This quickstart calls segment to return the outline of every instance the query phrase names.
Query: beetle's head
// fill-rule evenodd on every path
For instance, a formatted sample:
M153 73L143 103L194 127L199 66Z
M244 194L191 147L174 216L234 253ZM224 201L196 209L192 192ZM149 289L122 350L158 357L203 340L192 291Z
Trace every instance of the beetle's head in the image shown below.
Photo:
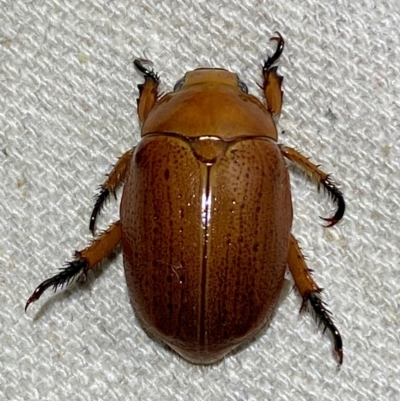
M186 89L195 85L218 85L216 86L223 85L230 86L238 89L245 93L248 93L248 89L245 83L239 79L237 75L228 71L224 69L218 69L200 68L186 73L184 77L177 81L174 87L174 92Z

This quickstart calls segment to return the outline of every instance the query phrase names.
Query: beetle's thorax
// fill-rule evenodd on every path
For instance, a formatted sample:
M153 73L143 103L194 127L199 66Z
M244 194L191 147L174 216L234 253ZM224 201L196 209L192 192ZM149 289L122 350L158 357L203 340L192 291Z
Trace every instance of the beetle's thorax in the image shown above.
M244 92L240 87L237 75L222 69L199 69L187 73L181 87L174 92L168 93L161 98L150 112L142 127L142 136L152 133L174 133L188 137L197 137L206 135L219 137L227 140L245 136L266 136L272 139L277 139L277 132L272 116L260 101L255 97Z

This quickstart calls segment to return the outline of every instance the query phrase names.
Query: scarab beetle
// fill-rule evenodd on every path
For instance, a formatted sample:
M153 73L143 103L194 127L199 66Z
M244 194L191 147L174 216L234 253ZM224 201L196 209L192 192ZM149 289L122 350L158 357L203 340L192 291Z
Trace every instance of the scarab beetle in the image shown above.
M197 363L211 363L220 359L230 351L259 332L272 317L283 283L285 271L288 265L304 305L309 304L323 324L332 333L339 364L343 358L341 337L320 297L321 290L312 278L296 240L291 233L292 209L289 178L284 158L296 163L327 191L337 206L334 216L326 219L331 227L343 217L345 206L342 194L326 174L296 150L278 144L275 122L281 111L283 93L281 89L282 79L275 65L284 48L284 39L278 34L270 40L278 42L275 53L264 62L262 70L265 105L248 92L246 85L235 74L223 69L198 69L187 73L175 86L174 91L161 96L158 92L159 78L143 59L134 60L135 67L144 77L144 83L139 85L138 114L142 126L140 143L121 157L101 187L90 220L90 229L94 234L96 219L105 201L125 181L120 210L120 220L114 223L85 249L76 252L74 260L56 275L38 286L27 302L26 308L51 286L55 289L88 272L121 242L122 246L126 279L133 309L146 330L165 342L187 360Z

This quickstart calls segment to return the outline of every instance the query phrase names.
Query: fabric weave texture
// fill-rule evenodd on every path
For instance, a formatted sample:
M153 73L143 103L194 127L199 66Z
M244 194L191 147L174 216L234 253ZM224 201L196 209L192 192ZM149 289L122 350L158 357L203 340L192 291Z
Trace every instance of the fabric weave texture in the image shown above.
M28 2L21 0L0 0L0 349L0 399L16 401L39 400L158 400L247 400L331 400L400 400L400 303L399 256L400 154L398 140L400 129L400 3L396 0L377 0L317 2L310 0L290 1L232 0L197 2L187 0L145 1L43 0ZM329 336L322 333L309 313L298 313L302 301L292 286L290 275L280 305L270 326L255 340L214 366L197 366L184 361L166 347L146 336L132 312L124 279L121 253L117 252L92 273L87 282L54 294L50 290L24 314L24 304L35 287L55 272L91 239L88 226L95 191L119 156L138 142L141 133L136 113L137 84L143 81L131 65L135 57L151 59L162 77L161 91L169 91L184 72L199 67L222 67L237 73L253 93L261 98L261 61L275 48L269 39L277 29L285 37L286 47L278 68L284 76L284 105L279 124L280 142L302 151L338 182L348 204L343 222L330 229L323 228L319 216L329 216L334 206L299 169L289 163L294 207L293 233L299 240L315 279L324 289L323 298L327 303L344 340L344 364L337 370ZM118 217L118 202L110 201L98 221L101 230Z

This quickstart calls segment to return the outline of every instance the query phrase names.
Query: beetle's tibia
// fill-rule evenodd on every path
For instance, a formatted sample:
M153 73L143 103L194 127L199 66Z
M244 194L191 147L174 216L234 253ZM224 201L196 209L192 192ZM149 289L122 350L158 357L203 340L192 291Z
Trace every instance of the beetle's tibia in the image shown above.
M339 366L343 361L343 352L342 339L340 334L338 330L335 326L332 320L330 311L326 308L325 304L321 299L319 293L321 293L317 291L315 292L310 292L303 300L303 305L309 302L309 303L313 309L316 318L320 325L324 325L324 332L328 329L333 336L335 351L338 357Z
M40 298L44 291L50 287L53 287L54 291L68 284L73 280L83 275L86 275L88 264L87 260L83 258L79 258L70 262L57 274L51 278L44 281L35 289L33 293L28 300L25 307L25 312L31 303L36 301Z
M144 83L138 85L139 93L139 99L137 100L138 108L137 110L140 122L142 123L147 119L148 113L152 110L156 103L158 98L158 86L160 81L159 76L155 73L153 69L149 69L144 66L143 63L149 63L147 60L139 59L134 60L134 64L136 68L140 73L144 75Z

